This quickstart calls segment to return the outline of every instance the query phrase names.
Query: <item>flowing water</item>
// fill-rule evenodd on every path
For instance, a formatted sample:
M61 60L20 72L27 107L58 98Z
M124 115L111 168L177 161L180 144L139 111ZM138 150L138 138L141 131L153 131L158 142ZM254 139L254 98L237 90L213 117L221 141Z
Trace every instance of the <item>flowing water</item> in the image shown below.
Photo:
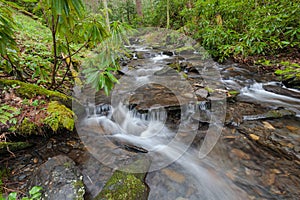
M133 65L133 72L127 69L125 81L121 82L122 87L115 88L112 97L113 101L98 105L92 102L87 109L87 115L80 123L79 135L91 153L104 164L112 168L119 169L141 157L151 161L146 181L150 188L149 199L226 199L231 200L236 199L277 198L266 189L258 180L252 180L250 172L254 166L244 166L236 163L236 157L232 161L231 154L238 155L238 159L247 159L248 154L242 152L225 144L217 140L221 137L217 133L222 131L225 114L221 111L226 107L224 103L224 90L235 90L239 91L238 101L264 106L268 109L290 109L299 116L300 112L299 105L300 101L298 97L300 91L284 88L279 82L268 82L269 77L264 76L260 77L246 69L235 66L227 66L217 65L211 61L210 65L218 68L223 77L210 77L206 74L215 74L206 69L210 67L201 67L206 72L202 77L189 73L189 69L181 69L190 76L189 86L182 84L182 76L166 67L177 59L175 54L169 55L137 45L131 47L134 51L132 60L128 65ZM189 93L189 90L196 91L199 84L206 84L220 92L217 96L212 95L206 100L199 100ZM275 93L264 87L272 85L277 92L280 87L284 92ZM245 167L246 173L234 179L232 173L236 175L242 172ZM186 61L198 66L194 62L196 56L191 54L192 59ZM147 58L139 59L137 54L142 52ZM163 82L158 76L168 73L161 79L169 79ZM297 117L291 125L296 126ZM262 166L261 172L265 172L265 166ZM229 134L228 138L235 138ZM218 103L223 106L218 108ZM225 132L230 129L225 128Z

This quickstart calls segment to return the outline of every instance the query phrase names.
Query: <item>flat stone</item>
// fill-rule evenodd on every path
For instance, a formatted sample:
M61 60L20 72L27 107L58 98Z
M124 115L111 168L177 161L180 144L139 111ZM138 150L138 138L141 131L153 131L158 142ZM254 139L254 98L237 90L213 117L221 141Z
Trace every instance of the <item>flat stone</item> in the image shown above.
M167 169L163 169L162 172L166 175L172 180L179 183L183 183L185 180L185 176L173 170Z

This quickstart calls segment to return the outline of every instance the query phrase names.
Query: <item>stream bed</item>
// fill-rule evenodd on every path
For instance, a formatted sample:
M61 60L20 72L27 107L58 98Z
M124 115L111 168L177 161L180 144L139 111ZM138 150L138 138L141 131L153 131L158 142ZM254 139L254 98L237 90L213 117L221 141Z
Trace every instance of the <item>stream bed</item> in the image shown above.
M30 177L38 167L50 158L57 155L65 155L74 160L81 172L86 190L85 199L93 199L101 190L115 169L119 169L139 156L151 160L151 165L145 180L150 189L148 199L196 200L201 199L299 199L300 193L300 91L284 87L272 74L258 74L248 66L240 66L234 63L221 65L209 60L197 59L197 52L177 52L137 42L131 47L132 57L125 60L120 73L120 85L116 86L111 96L107 97L102 93L91 93L85 89L86 94L82 95L83 101L88 101L86 115L80 118L76 127L78 133L63 135L54 135L47 138L33 138L34 147L15 153L15 157L6 154L1 160L1 164L12 170L11 186L24 191L31 183Z

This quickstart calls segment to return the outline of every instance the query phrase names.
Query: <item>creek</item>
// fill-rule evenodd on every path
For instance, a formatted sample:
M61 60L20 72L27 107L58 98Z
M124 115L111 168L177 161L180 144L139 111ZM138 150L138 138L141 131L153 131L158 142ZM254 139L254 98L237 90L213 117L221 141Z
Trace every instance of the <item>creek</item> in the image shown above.
M284 173L288 173L290 165L298 165L299 153L299 113L300 91L286 88L279 82L274 82L271 74L258 74L245 67L234 64L228 65L220 65L211 61L199 62L197 53L193 52L180 56L171 51L161 50L153 50L148 46L134 45L130 47L133 52L133 58L120 70L125 74L120 80L120 85L115 88L111 97L111 102L97 99L90 104L89 113L79 126L79 135L92 154L104 164L121 170L125 162L140 154L152 161L146 180L150 188L149 199L242 199L271 198L280 199L284 196L297 195L298 191L294 190L299 186L299 174L293 174L298 186L292 186L286 191L282 188L285 183L275 183L283 180ZM263 115L269 111L286 109L294 115L281 117ZM265 164L264 160L274 160L285 156L287 165ZM239 91L239 95L226 105L226 95L227 91ZM204 89L218 91L207 96ZM181 68L179 73L170 67L177 65ZM186 73L188 82L180 77L180 73ZM200 95L193 96L194 91L199 91ZM272 151L279 152L284 149L281 153L272 155ZM225 133L221 136L218 132L223 129ZM222 110L228 105L227 112ZM223 127L223 121L229 125ZM260 151L267 151L262 155ZM235 146L237 142L241 143Z
M174 199L178 200L191 199L297 199L300 195L300 91L284 87L271 73L259 74L250 67L237 65L233 63L221 65L214 62L200 60L198 52L185 52L181 54L161 48L156 48L138 43L129 47L133 53L133 57L124 61L120 74L120 85L115 87L111 96L107 97L102 93L94 93L87 89L83 91L82 100L87 102L86 115L81 117L76 126L78 135L71 138L55 136L40 143L33 154L28 150L28 162L37 156L41 160L32 165L36 166L53 155L64 154L72 158L82 171L88 199L95 197L112 174L112 169L122 169L141 158L151 161L145 182L150 188L149 199ZM15 169L20 173L14 177L18 181L27 162L22 159L23 169Z

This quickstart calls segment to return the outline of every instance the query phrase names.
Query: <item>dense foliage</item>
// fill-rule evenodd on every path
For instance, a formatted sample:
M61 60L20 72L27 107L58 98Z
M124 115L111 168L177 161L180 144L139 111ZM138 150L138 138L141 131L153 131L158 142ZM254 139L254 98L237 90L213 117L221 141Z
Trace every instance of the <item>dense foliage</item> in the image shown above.
M170 2L170 20L171 28L176 29L180 29L201 43L214 57L218 57L222 60L230 56L243 55L243 56L263 54L272 54L284 49L294 47L299 48L300 34L300 6L299 1L287 1L283 0L267 1L257 1L253 0L249 1L227 0L175 0ZM146 25L166 27L167 25L166 12L167 0L160 0L158 1L144 1L144 21Z

